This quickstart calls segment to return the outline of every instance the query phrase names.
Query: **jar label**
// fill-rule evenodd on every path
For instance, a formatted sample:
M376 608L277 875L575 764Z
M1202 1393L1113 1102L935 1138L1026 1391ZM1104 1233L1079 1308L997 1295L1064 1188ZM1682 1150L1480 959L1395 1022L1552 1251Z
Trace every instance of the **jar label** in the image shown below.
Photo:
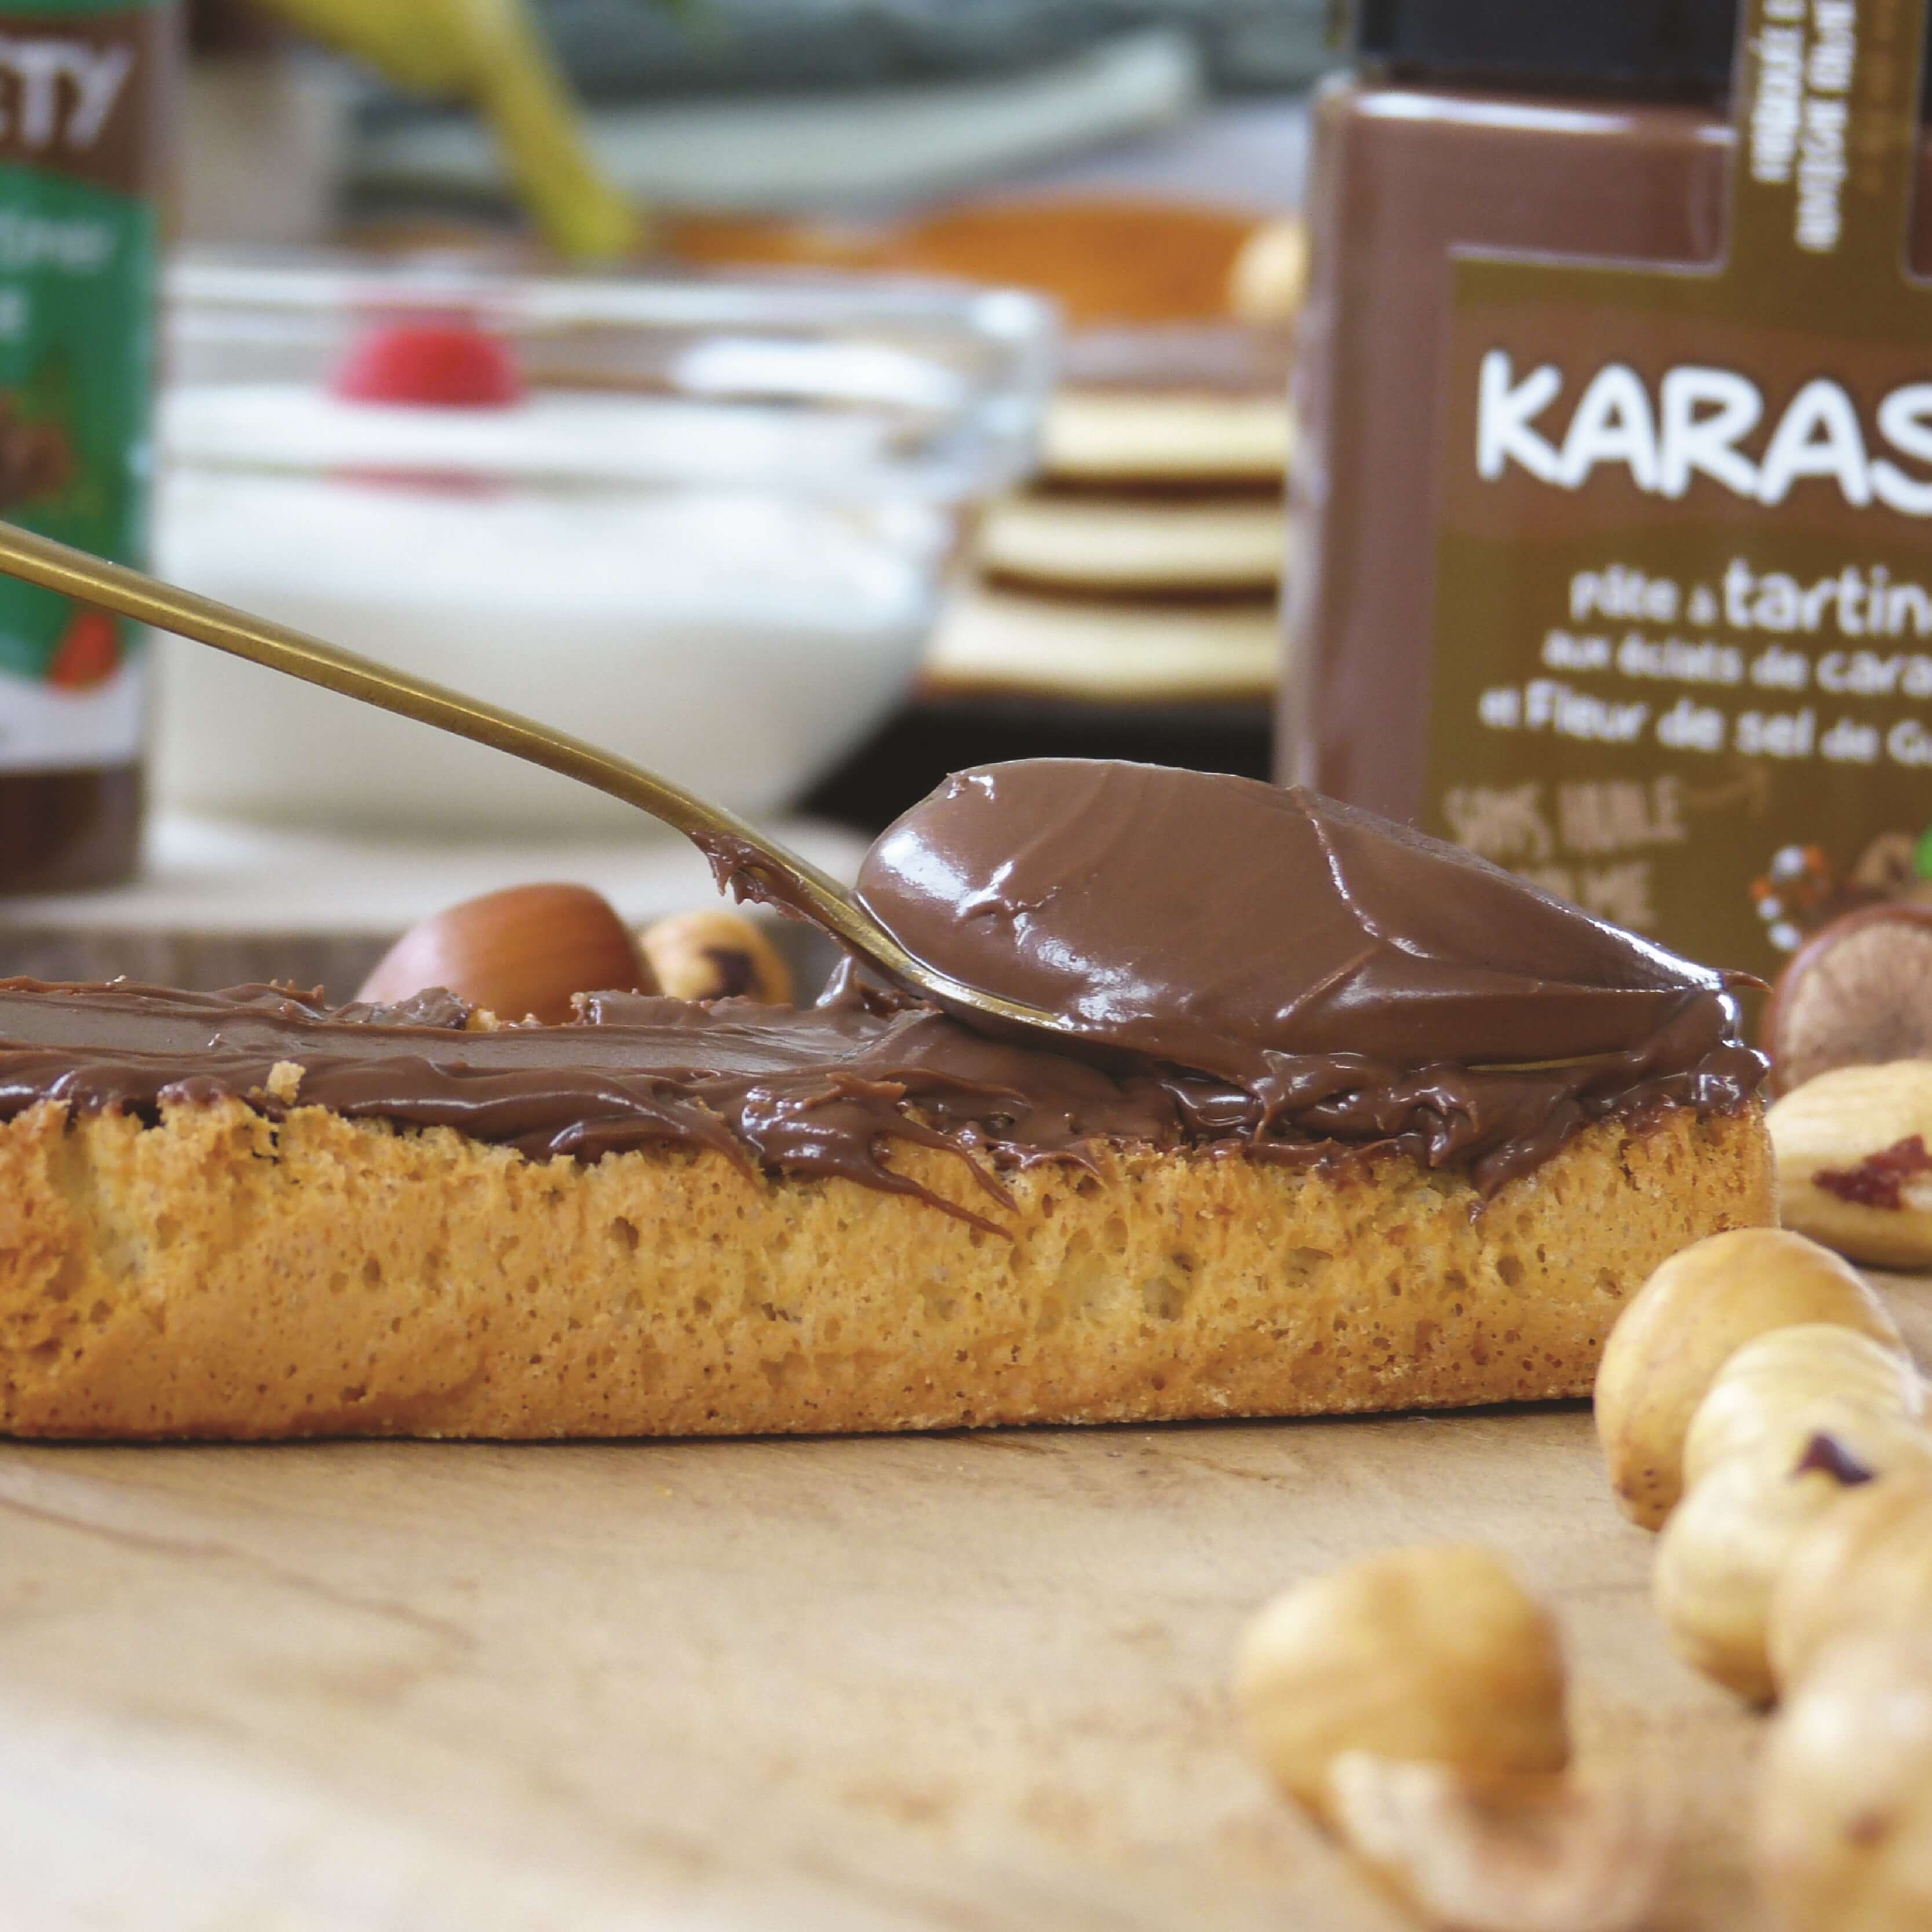
M164 8L91 0L39 0L30 11L0 4L0 516L116 562L145 562L158 225L154 190L162 130L156 113L160 64L170 58ZM107 766L133 762L142 737L146 652L138 627L34 586L0 578L0 772Z
M1439 485L1426 824L1594 912L1714 963L1768 972L1816 926L1851 906L1898 896L1932 901L1932 286L1907 274L1904 250L1916 182L1924 7L1910 0L1749 0L1742 21L1728 252L1712 270L1460 253L1454 263L1444 464Z

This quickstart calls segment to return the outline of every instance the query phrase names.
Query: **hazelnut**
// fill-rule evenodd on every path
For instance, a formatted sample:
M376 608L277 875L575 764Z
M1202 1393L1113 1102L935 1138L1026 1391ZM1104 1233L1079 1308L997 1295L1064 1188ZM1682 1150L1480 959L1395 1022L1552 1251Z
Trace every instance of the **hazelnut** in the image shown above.
M1784 1222L1858 1262L1906 1269L1932 1266L1932 1058L1840 1068L1822 1073L1787 1093L1767 1111L1766 1124L1776 1157Z
M1245 1631L1238 1654L1233 1696L1253 1749L1286 1793L1318 1816L1328 1816L1330 1768L1344 1751L1445 1764L1474 1787L1562 1770L1568 1758L1563 1660L1554 1622L1486 1550L1467 1546L1426 1546L1384 1553L1295 1584L1264 1607Z
M1771 1329L1797 1324L1832 1323L1855 1329L1892 1347L1903 1347L1897 1327L1874 1291L1838 1256L1798 1234L1760 1227L1710 1235L1666 1260L1653 1274L1618 1319L1606 1346L1595 1384L1595 1424L1619 1507L1633 1521L1654 1529L1665 1521L1682 1492L1682 1456L1690 1420L1720 1366L1740 1345Z
M1832 1645L1818 1660L1774 1723L1762 1762L1754 1828L1754 1866L1760 1894L1772 1923L1784 1932L1919 1932L1932 1922L1932 1634L1853 1635Z
M1850 886L1891 899L1900 896L1919 883L1917 857L1918 841L1910 832L1894 830L1879 833L1869 842L1846 875Z
M662 919L643 928L639 943L664 994L691 1001L740 996L769 1004L789 1004L794 997L790 975L784 960L759 926L742 915L721 908L698 910Z
M1796 1539L1774 1588L1768 1621L1768 1647L1772 1671L1782 1692L1788 1695L1830 1644L1850 1631L1932 1630L1932 1474L1906 1468L1850 1493Z
M1907 1356L1854 1330L1832 1324L1802 1324L1772 1330L1739 1347L1722 1365L1692 1419L1682 1458L1685 1486L1691 1489L1719 1462L1768 1441L1777 1440L1796 1451L1816 1433L1831 1433L1842 1438L1862 1432L1923 1442L1927 1454L1932 1455L1932 1437L1919 1437L1926 1402L1925 1383Z
M617 913L602 896L584 886L533 884L490 893L454 905L411 928L370 970L356 998L376 1004L401 1000L429 987L443 986L471 1004L512 1021L528 1016L550 1024L569 1019L574 994L602 990L652 990L650 976Z
M1830 922L1807 941L1780 974L1766 1009L1760 1037L1772 1060L1772 1087L1780 1094L1838 1066L1932 1057L1932 909L1890 904L1859 908ZM1877 842L1860 864L1871 875L1860 882L1886 890L1876 875L1887 865L1896 872L1900 854L1895 846L1880 850ZM1893 834L1892 840L1904 838L1904 859L1908 870L1913 855L1910 837Z
M1848 1489L1873 1479L1874 1468L1858 1459L1860 1448L1821 1435L1793 1455L1786 1443L1772 1442L1724 1461L1693 1489L1666 1522L1659 1540L1653 1577L1653 1600L1674 1650L1694 1669L1754 1702L1769 1701L1775 1689L1767 1652L1767 1630L1773 1586L1803 1529L1842 1499Z
M1659 1887L1670 1838L1661 1793L1628 1776L1614 1783L1546 1778L1498 1793L1474 1790L1452 1768L1434 1762L1394 1761L1352 1750L1337 1758L1329 1774L1329 1808L1338 1836L1418 1913L1434 1924L1492 1932L1623 1932L1645 1922Z

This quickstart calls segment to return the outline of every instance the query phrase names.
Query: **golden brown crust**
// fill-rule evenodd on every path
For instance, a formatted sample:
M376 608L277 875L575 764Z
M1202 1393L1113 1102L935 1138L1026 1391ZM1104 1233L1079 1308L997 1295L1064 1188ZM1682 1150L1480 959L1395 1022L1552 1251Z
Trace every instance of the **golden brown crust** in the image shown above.
M1324 1168L1264 1165L1235 1156L1098 1148L1093 1172L1058 1162L1008 1177L1016 1210L995 1208L955 1157L909 1148L894 1156L910 1177L1009 1228L1010 1241L915 1201L844 1181L752 1178L717 1154L670 1148L542 1164L441 1129L403 1132L298 1107L278 1126L231 1100L169 1108L160 1126L40 1106L0 1130L0 1429L23 1436L250 1437L368 1433L518 1437L836 1431L1330 1412L1581 1396L1617 1311L1664 1256L1713 1231L1775 1220L1774 1180L1760 1112L1600 1124L1484 1204L1465 1178L1376 1151Z

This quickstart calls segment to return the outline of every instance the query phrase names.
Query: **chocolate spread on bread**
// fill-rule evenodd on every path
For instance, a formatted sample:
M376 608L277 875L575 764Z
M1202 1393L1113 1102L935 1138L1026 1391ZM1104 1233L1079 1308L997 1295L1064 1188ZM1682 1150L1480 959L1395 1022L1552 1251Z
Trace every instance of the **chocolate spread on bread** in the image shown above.
M275 987L202 994L146 986L0 982L0 1119L44 1101L157 1118L164 1106L233 1096L273 1118L290 1106L278 1065L303 1069L294 1103L411 1127L443 1126L542 1159L664 1145L718 1150L745 1166L922 1194L891 1167L895 1140L956 1150L997 1200L1000 1168L1081 1155L1097 1138L1292 1162L1384 1147L1436 1168L1463 1168L1485 1192L1538 1164L1591 1121L1672 1106L1728 1112L1756 1093L1764 1063L1740 1041L1726 981L1570 909L1468 855L1302 793L1154 767L1048 760L962 775L882 838L862 873L862 896L912 950L958 977L1076 1015L1088 1025L1094 1058L1000 1041L843 970L814 1008L597 994L572 1024L471 1030L464 1003L434 991L398 1006L335 1008Z

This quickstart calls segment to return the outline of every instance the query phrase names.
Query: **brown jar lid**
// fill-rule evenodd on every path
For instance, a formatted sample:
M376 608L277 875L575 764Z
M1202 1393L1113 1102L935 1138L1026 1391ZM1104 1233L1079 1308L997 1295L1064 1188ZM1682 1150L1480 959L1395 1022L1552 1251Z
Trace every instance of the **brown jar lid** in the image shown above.
M1354 47L1364 64L1400 79L1450 86L1486 86L1612 98L1631 97L1716 102L1729 93L1739 9L1733 0L1357 0ZM1932 103L1932 64L1929 64L1922 98Z
M1504 86L1714 99L1726 92L1730 81L1738 12L1736 0L1360 0L1356 10L1356 50L1366 61L1414 77L1453 85L1484 82Z

